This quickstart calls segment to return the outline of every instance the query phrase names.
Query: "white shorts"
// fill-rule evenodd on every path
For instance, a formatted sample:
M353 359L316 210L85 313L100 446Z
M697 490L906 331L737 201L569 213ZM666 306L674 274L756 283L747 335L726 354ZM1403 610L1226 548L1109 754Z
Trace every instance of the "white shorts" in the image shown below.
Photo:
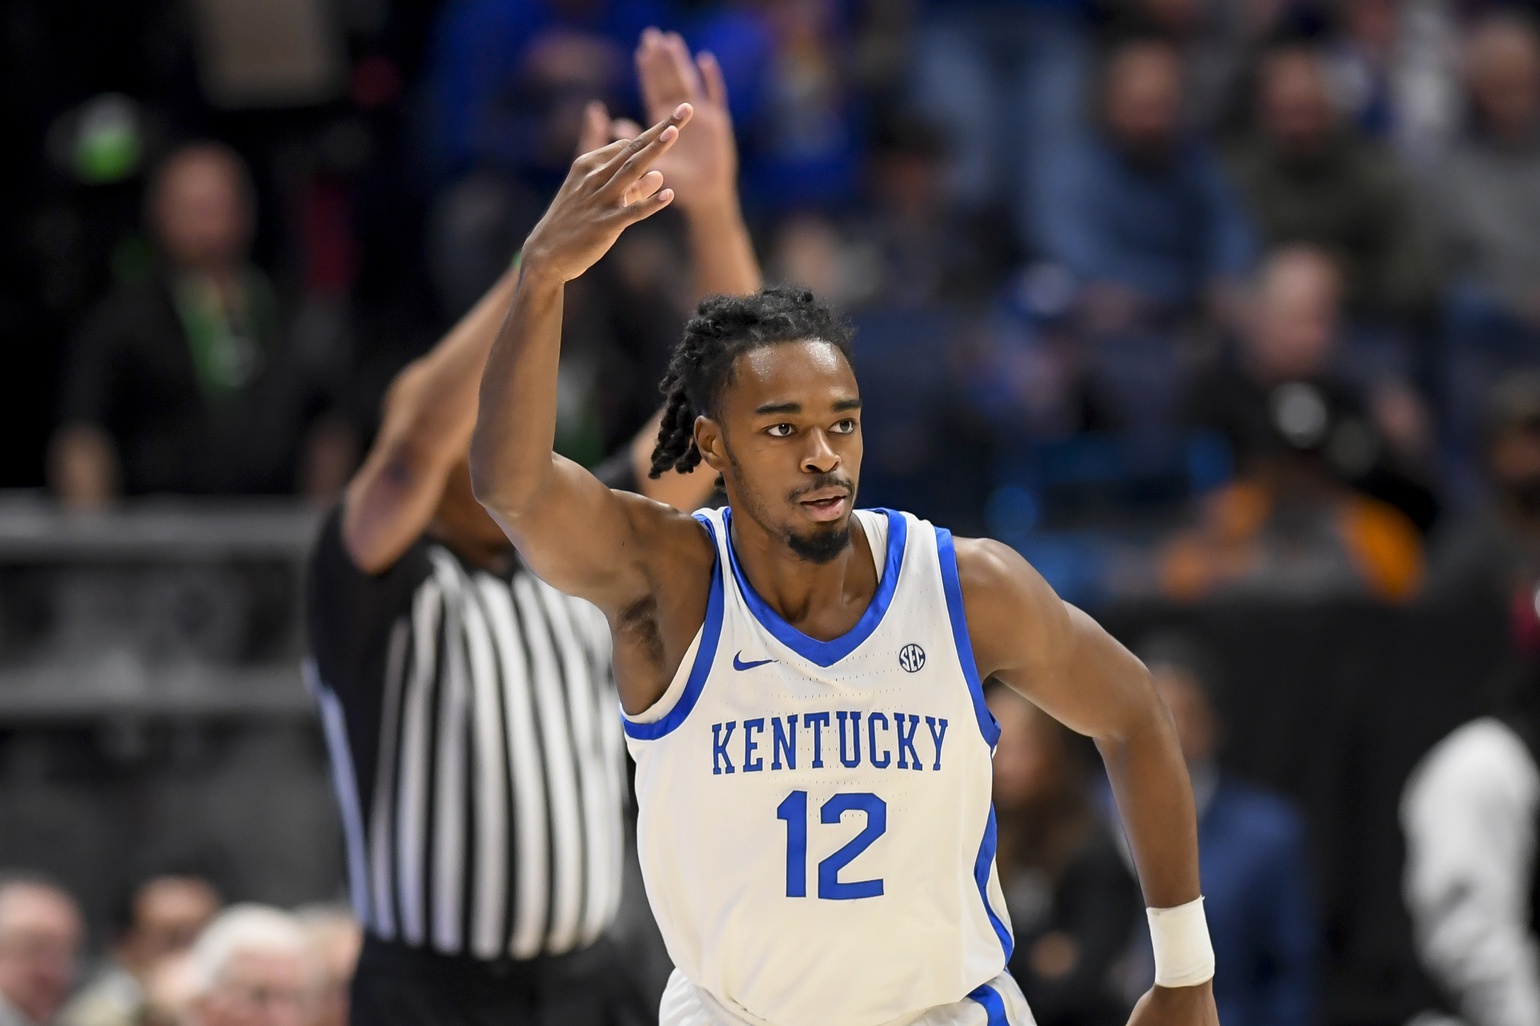
M883 1026L1037 1026L1026 1001L1014 979L1007 972L1003 972L959 1001L931 1008L916 1016L896 1020ZM670 978L660 1004L660 1026L766 1026L766 1024L731 1011L711 995L693 984L676 968Z

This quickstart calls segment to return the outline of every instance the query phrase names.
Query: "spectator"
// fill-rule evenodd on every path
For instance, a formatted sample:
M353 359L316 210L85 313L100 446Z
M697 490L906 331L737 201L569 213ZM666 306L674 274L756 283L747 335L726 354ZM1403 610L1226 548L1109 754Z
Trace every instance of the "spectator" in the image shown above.
M1489 486L1485 504L1436 535L1431 568L1430 591L1467 598L1483 597L1529 605L1535 582L1540 581L1540 372L1528 370L1498 383L1490 393L1486 418L1484 463Z
M362 944L362 931L356 917L345 907L321 905L301 908L296 913L309 935L317 956L321 979L317 1002L317 1012L310 1026L348 1026L350 986Z
M216 890L203 878L187 876L158 876L141 883L134 891L119 936L113 947L111 962L71 1002L62 1017L67 1026L137 1026L144 1010L146 981L164 961L189 949L210 920L216 915L222 902Z
M225 910L209 925L191 950L187 968L190 997L186 1026L308 1026L317 1006L317 955L301 922L292 914L267 906L242 903Z
M1226 324L1237 317L1239 286L1250 269L1253 253L1250 227L1218 163L1204 145L1183 135L1180 116L1183 68L1173 47L1157 41L1135 41L1118 46L1107 60L1102 89L1102 131L1083 144L1066 148L1057 161L1037 217L1047 258L1065 268L1078 282L1081 327L1087 337L1087 374L1106 405L1127 428L1169 424L1179 390L1182 371L1177 339L1183 319L1202 311Z
M1094 141L1069 149L1058 163L1038 218L1047 256L1067 267L1089 289L1088 304L1101 305L1110 298L1119 309L1183 310L1203 305L1238 286L1250 269L1253 253L1250 227L1220 167L1203 144L1184 135L1181 123L1182 66L1175 50L1166 43L1145 40L1120 44L1108 58L1102 80L1102 130Z
M1090 784L1093 755L1088 744L1007 687L994 685L987 694L989 709L1002 727L994 764L994 802L999 821L996 864L1016 943L1008 968L1022 988L1039 1026L1123 1026L1133 1001L1125 996L1119 969L1143 923L1141 893L1096 809Z
M1260 40L1274 27L1284 5L1280 3L1238 3L1227 0L1104 0L1108 34L1115 38L1139 34L1159 36L1180 49L1187 72L1186 110L1188 123L1207 134L1226 130L1239 116L1236 103L1239 86Z
M1319 928L1314 915L1314 896L1306 850L1304 825L1296 810L1281 797L1237 781L1220 769L1218 758L1224 735L1218 707L1222 679L1210 653L1182 635L1168 634L1149 639L1139 651L1173 716L1195 793L1205 907L1215 951L1223 952L1224 970L1215 977L1215 995L1221 1022L1228 1026L1306 1026L1316 1021Z
M1540 37L1531 21L1511 13L1491 16L1474 30L1465 49L1465 75L1471 117L1469 128L1433 170L1427 196L1437 225L1452 289L1446 308L1445 396L1455 467L1466 464L1472 454L1483 395L1503 372L1540 361Z
M1093 0L926 0L915 36L914 102L947 131L951 157L949 198L965 211L976 214L992 210L1004 200L1021 246L1032 248L1045 245L1037 213L1051 202L1045 194L1054 153L1080 140L1093 63L1090 18L1095 6Z
M1458 105L1455 73L1457 43L1450 0L1336 0L1337 30L1329 49L1333 88L1354 122L1370 136L1388 141L1398 152L1419 161L1438 151L1456 123Z
M994 294L1015 252L1010 235L1002 232L997 220L972 216L948 201L944 187L946 140L937 125L915 115L896 111L877 128L869 152L867 184L870 207L859 236L874 246L878 259L875 292L866 302L887 309L955 304L975 306Z
M336 493L352 463L350 433L325 417L330 405L321 370L289 346L274 292L266 277L247 261L253 213L250 182L241 159L223 146L202 142L176 151L160 168L150 186L147 212L163 259L153 281L120 288L89 315L76 342L66 389L63 424L51 451L51 482L63 501L73 506L99 506L119 494L283 494L301 490L319 496Z
M1355 127L1342 123L1331 95L1327 67L1321 53L1305 44L1291 44L1270 51L1261 66L1255 134L1232 153L1231 167L1269 246L1304 243L1325 248L1341 260L1347 275L1347 301L1354 314L1402 323L1425 308L1432 296L1433 276L1430 254L1418 230L1410 193L1389 156L1369 144Z
M52 1026L66 1001L74 977L82 936L81 916L73 898L46 878L30 873L0 873L0 1026Z
M1540 674L1533 663L1517 677L1517 686L1498 712L1466 722L1433 747L1406 781L1399 813L1406 844L1404 892L1422 965L1469 1026L1527 1026L1540 1021L1540 942L1532 915L1535 899L1535 856L1540 808ZM1530 606L1528 634L1540 633Z
M1350 393L1328 375L1339 284L1332 262L1315 250L1293 249L1274 255L1264 271L1255 321L1246 335L1241 365L1222 367L1195 389L1192 417L1229 433L1243 458L1237 480L1202 499L1196 527L1173 538L1160 557L1163 586L1170 596L1185 600L1221 593L1310 595L1365 594L1387 599L1407 599L1418 588L1422 566L1421 543L1414 525L1399 510L1347 488L1343 475L1367 473L1373 466L1380 443Z
M1314 395L1332 415L1332 435L1319 438L1325 468L1340 481L1398 508L1423 532L1431 526L1438 509L1426 466L1432 460L1427 418L1419 398L1404 384L1382 381L1368 394L1344 374L1340 307L1344 281L1337 262L1321 250L1297 244L1282 248L1267 257L1259 276L1251 322L1241 334L1239 349L1197 377L1186 404L1186 418L1194 426L1216 430L1224 436L1243 470L1293 447L1298 430L1280 418L1290 396Z

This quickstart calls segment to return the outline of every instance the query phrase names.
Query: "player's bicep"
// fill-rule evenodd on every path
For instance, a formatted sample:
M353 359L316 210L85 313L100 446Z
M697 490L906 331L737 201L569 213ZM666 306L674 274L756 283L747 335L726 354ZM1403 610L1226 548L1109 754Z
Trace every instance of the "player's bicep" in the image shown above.
M1147 717L1154 694L1146 669L1132 654L1083 611L1063 601L1022 556L1006 546L990 540L972 540L958 545L959 567L971 636L981 676L994 676L1079 733L1098 738L1123 737Z
M657 533L669 531L671 520L683 515L661 504L630 493L612 490L585 468L559 455L553 455L553 466L540 498L515 516L486 507L519 551L522 559L537 576L559 590L609 609L635 599L651 589L646 557L659 547Z

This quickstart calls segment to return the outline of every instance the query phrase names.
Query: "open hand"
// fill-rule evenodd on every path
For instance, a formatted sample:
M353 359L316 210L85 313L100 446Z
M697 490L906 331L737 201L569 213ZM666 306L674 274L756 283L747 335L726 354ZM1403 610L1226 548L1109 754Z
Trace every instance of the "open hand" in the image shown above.
M681 103L689 103L694 110L690 132L655 165L678 192L678 205L687 212L715 210L735 202L738 159L723 73L714 56L703 52L693 58L680 34L649 28L642 35L634 57L646 116L651 122L663 119ZM640 129L628 122L616 121L616 133L633 137Z
M679 140L681 128L690 121L694 110L689 103L680 103L669 115L631 139L620 138L580 154L552 203L527 240L523 250L524 273L567 282L581 275L608 251L625 228L658 212L675 198L674 188L664 188L664 174L652 166ZM585 144L595 143L609 133L610 123L602 105L595 103L585 111L582 138Z

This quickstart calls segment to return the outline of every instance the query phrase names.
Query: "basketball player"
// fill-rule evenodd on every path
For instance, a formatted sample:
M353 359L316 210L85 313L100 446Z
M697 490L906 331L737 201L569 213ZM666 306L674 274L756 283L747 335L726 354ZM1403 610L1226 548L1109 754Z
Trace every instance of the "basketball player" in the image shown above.
M672 359L653 473L704 463L723 478L730 506L689 515L609 487L552 451L564 283L582 274L626 228L674 200L654 164L674 143L694 112L687 103L643 133L582 155L525 247L522 280L484 374L470 461L475 492L540 577L603 608L611 625L625 730L638 766L641 858L650 901L676 965L660 1011L666 1026L848 1026L1031 1023L1024 1000L1004 969L1012 944L995 869L990 756L999 730L985 706L980 682L995 676L1101 746L1150 908L1157 985L1138 1002L1131 1023L1214 1025L1213 956L1200 904L1193 797L1174 730L1143 666L1083 613L1063 603L1016 552L991 540L964 540L903 512L854 509L862 454L861 403L844 326L807 291L784 287L704 300Z

